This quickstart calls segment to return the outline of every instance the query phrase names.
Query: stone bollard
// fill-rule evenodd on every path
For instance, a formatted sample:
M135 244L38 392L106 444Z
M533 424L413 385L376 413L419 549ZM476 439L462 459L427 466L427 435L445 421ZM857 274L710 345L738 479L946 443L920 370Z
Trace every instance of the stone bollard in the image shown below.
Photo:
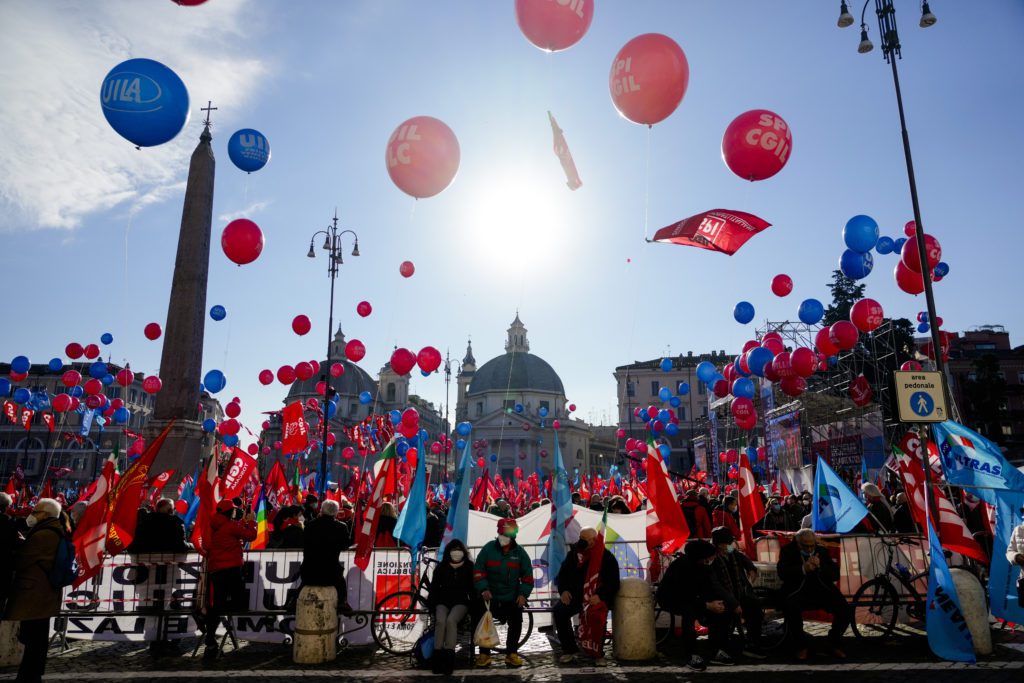
M984 589L976 576L968 571L962 569L950 568L951 573L957 593L965 622L971 634L976 654L984 656L991 655L993 651L992 638L989 623L989 613L986 602Z
M19 664L25 647L17 639L20 622L14 621L0 621L0 666L15 666Z
M631 577L622 579L615 602L613 614L613 654L618 660L636 661L652 659L656 656L656 641L654 611L654 598L650 584L641 578Z
M337 589L332 586L304 586L299 593L296 608L293 647L293 662L300 664L319 664L334 661L338 652L336 643L338 626L337 605Z

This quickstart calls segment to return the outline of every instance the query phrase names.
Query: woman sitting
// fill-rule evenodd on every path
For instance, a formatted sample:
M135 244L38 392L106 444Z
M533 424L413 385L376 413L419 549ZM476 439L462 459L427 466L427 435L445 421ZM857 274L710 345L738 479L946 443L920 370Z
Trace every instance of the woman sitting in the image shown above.
M445 546L443 555L433 573L427 602L429 607L435 614L434 650L431 662L433 673L449 675L453 673L454 667L458 625L467 615L471 601L476 597L473 585L473 572L474 564L463 542L454 538Z

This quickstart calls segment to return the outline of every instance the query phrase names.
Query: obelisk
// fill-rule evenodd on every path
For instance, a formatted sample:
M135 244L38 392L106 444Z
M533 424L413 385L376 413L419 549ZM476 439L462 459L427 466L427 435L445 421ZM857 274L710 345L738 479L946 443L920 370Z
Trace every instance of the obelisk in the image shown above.
M170 420L175 419L175 424L162 447L153 466L153 473L172 469L176 472L166 486L169 491L184 476L193 473L212 443L202 429L199 405L214 192L215 160L211 145L209 111L213 108L208 106L205 125L191 158L181 221L175 266L170 293L159 374L164 385L157 395L153 416L146 424L145 436L148 442L160 433Z

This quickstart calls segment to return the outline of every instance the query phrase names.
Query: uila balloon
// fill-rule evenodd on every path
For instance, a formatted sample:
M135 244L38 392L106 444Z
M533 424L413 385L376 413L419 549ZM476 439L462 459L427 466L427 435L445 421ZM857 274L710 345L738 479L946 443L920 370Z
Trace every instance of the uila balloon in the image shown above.
M150 59L137 58L124 61L113 68L104 78L101 88L101 104L103 113L109 125L120 135L138 147L148 147L160 145L173 139L187 123L190 114L189 97L186 87L178 75L165 65Z

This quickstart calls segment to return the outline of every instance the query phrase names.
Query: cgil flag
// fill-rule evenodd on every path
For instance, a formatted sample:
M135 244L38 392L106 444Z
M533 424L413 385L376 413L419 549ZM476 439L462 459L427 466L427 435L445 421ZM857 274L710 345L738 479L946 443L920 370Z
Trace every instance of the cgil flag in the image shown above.
M946 562L942 548L938 540L938 535L932 527L929 535L930 561L926 616L926 629L929 646L935 655L948 661L954 661L975 663L976 659L974 651L973 640L963 615L953 579Z
M841 533L849 533L869 512L864 504L846 485L823 458L819 457L817 461L812 510L813 529L818 532Z

